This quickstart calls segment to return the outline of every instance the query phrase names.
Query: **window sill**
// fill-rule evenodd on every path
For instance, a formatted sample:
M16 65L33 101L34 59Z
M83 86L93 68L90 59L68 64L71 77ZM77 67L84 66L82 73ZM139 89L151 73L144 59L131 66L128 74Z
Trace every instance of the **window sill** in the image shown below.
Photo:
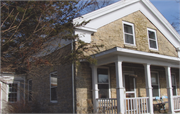
M50 101L48 105L51 106L57 105L58 103L59 102L54 102Z
M149 49L150 52L159 54L159 51L157 50Z
M136 49L138 48L134 45L132 44L124 44L125 49L126 48L131 48Z

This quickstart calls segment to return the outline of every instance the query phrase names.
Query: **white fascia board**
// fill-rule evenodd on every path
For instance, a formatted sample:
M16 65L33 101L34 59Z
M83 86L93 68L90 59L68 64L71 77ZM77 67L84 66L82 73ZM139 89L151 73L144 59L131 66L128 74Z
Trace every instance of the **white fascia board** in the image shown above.
M76 23L78 22L79 23L83 22L85 19L86 21L95 19L107 14L115 11L127 6L128 5L132 4L141 0L128 0L124 1L122 0L120 1L115 3L107 6L103 8L99 9L84 15L80 17L74 19L73 22Z
M97 59L102 57L105 56L110 55L108 56L116 54L117 56L117 54L120 55L127 55L134 56L142 58L144 58L148 57L152 59L168 60L169 61L179 62L180 60L178 57L174 57L163 55L151 53L140 51L133 50L117 47L116 48L112 48L114 49L108 50L106 51L95 55L95 59L96 57Z
M140 56L140 57L144 56L151 57L159 59L161 59L173 61L180 61L180 59L178 57L174 57L163 55L152 53L151 53L140 51L133 50L122 48L117 47L117 51L120 52L131 54Z
M81 30L87 31L93 33L93 32L97 32L97 29L86 27L76 27L75 31L78 30L76 31Z
M144 2L145 7L141 7L144 9L141 9L141 12L156 26L165 36L176 48L179 47L180 47L180 36L176 31L165 18L156 8L149 0L142 0L143 4ZM153 15L148 15L151 14ZM171 39L174 38L176 39Z

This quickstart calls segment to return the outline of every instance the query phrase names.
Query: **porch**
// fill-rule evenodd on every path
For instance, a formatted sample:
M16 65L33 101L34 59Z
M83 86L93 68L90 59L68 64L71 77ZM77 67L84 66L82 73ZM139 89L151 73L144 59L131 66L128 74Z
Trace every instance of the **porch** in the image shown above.
M113 113L132 114L151 113L149 114L158 113L162 111L160 110L165 109L161 112L166 112L173 114L180 111L180 100L179 85L180 87L179 80L179 59L174 57L168 57L163 55L158 57L157 58L157 54L145 55L148 54L143 52L138 54L138 51L127 52L128 50L123 51L116 48L116 51L107 52L104 54L101 53L95 57L99 60L98 61L97 65L91 65L92 71L93 104L94 112L103 113ZM162 99L162 96L167 96L166 98ZM161 108L159 111L158 107Z

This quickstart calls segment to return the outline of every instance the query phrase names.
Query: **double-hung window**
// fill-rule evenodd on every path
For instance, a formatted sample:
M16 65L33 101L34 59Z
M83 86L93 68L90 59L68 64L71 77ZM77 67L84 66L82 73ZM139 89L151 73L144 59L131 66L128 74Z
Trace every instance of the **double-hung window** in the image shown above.
M8 84L9 89L8 96L8 101L11 103L17 102L18 100L18 91L19 83L12 83Z
M108 69L106 68L99 68L97 69L98 77L98 84L99 94L99 98L110 98L110 95L109 92L110 94L109 89L109 78Z
M158 50L158 43L157 42L156 31L152 29L147 28L149 29L147 29L148 33L148 38L149 44L149 48L154 50Z
M172 84L172 91L173 95L176 95L176 81L175 74L171 74Z
M32 101L32 80L28 80L28 101Z
M53 102L57 102L57 72L54 72L50 74L50 101Z
M124 22L123 22L124 36L125 45L126 44L135 45L135 38L134 25L132 23Z
M159 80L158 73L156 72L151 72L151 80L153 91L152 89L153 95L153 97L160 96L159 93Z

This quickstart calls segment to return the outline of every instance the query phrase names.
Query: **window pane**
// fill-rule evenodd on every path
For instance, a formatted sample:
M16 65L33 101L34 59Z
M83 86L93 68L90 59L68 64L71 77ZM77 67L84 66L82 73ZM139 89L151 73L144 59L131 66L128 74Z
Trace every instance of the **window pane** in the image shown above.
M159 96L158 86L152 85L153 89L153 97L158 96Z
M125 34L125 42L127 43L134 44L133 37L132 35Z
M29 80L29 89L31 92L32 88L32 80Z
M17 101L17 93L9 93L9 100L10 102L14 102Z
M173 92L173 95L176 95L176 86L172 86L173 87L173 91L172 89Z
M158 84L158 79L156 78L158 78L157 74L158 75L157 73L151 73L151 80L152 84Z
M108 83L108 75L98 74L98 83Z
M155 33L151 31L148 31L149 35L149 39L150 38L155 40Z
M53 73L51 75L51 100L57 100L57 72Z
M157 41L150 40L150 48L154 48L157 49L156 42Z
M175 86L175 75L172 74L171 76L172 80L172 85Z
M57 85L57 75L55 75L51 74L51 87L56 87Z
M51 88L51 100L57 100L57 87L53 87L55 88Z
M102 68L98 68L97 71L98 74L103 74L108 75L108 69L103 68L105 69Z
M99 98L109 98L109 85L107 84L98 84L99 94Z
M133 34L132 27L132 26L124 24L124 31L127 33Z
M134 78L130 76L126 75L125 76L125 87L126 91L134 91Z
M29 101L32 101L32 93L33 92L29 91Z

